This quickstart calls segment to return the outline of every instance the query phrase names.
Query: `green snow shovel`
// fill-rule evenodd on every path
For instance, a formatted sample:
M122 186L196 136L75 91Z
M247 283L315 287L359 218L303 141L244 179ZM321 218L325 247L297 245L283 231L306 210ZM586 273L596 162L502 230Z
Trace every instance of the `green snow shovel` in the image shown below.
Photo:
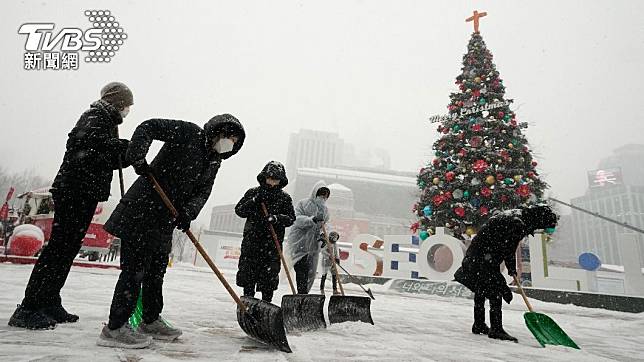
M325 297L324 295L303 294L297 294L290 272L287 265L276 233L272 224L269 223L269 229L288 280L292 295L283 295L281 303L284 325L287 332L300 331L309 331L323 328L327 328L323 312ZM262 201L261 205L264 215L268 217L268 211L266 206Z
M524 318L526 325L543 348L546 344L555 345L560 345L577 349L580 349L578 345L548 316L544 314L534 312L522 288L517 276L514 276L514 280L521 295L529 311L524 314Z

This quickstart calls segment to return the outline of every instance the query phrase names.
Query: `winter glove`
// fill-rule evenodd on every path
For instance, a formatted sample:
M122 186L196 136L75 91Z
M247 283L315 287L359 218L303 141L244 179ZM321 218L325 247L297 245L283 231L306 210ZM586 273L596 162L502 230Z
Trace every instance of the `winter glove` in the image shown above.
M312 221L316 223L320 223L324 221L324 219L322 215L317 215L312 218Z
M185 210L178 210L178 214L175 218L174 223L177 229L184 231L182 232L187 232L190 228L190 226L192 219Z
M508 275L512 277L514 277L518 275L516 270L508 270Z
M511 290L510 289L506 287L506 290L504 291L502 297L509 305L513 298L513 294Z
M137 175L146 176L150 173L151 169L149 165L145 159L141 159L132 163L132 167L133 167L135 172Z
M124 153L126 152L130 142L129 140L125 139L124 139L113 138L108 141L108 145L110 148L119 150L120 153Z
M253 197L253 201L258 204L262 203L266 203L267 199L267 195L266 191L262 188L260 188L257 194Z
M322 239L320 240L321 244L320 248L323 249L325 249L327 245L326 240Z

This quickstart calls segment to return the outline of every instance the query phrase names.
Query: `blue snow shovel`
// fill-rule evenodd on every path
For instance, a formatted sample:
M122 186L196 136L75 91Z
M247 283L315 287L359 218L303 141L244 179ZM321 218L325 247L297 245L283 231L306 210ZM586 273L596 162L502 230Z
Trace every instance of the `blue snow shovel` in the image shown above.
M546 344L555 345L560 345L577 349L580 349L576 343L548 316L544 314L533 312L532 307L527 298L516 275L515 274L514 279L518 289L529 311L524 314L524 318L526 325L543 348Z

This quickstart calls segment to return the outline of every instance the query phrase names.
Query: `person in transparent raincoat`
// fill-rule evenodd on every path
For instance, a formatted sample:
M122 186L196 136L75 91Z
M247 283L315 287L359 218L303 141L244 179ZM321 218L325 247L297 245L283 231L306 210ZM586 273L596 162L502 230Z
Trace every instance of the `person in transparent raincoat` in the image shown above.
M330 191L326 186L325 181L318 181L312 189L310 197L301 200L297 202L295 209L296 220L290 230L285 249L285 254L290 260L290 265L293 265L296 275L297 289L299 294L308 294L312 287L315 277L319 259L320 249L319 237L323 226L329 219L329 215L326 202L330 195Z

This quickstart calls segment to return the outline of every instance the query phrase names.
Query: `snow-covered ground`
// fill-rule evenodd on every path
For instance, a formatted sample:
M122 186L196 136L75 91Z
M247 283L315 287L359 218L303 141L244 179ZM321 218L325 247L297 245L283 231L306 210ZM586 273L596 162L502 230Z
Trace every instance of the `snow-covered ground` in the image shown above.
M195 361L216 360L309 361L366 360L389 361L508 361L599 361L614 360L621 361L644 360L644 315L606 311L532 301L535 309L549 315L581 346L582 350L551 346L542 349L522 322L524 309L520 296L516 297L510 306L504 305L504 320L507 331L519 338L519 344L491 340L485 336L472 335L469 331L472 320L472 301L419 295L402 295L388 292L381 286L372 287L378 299L371 304L375 326L361 323L347 323L330 326L324 330L288 336L293 354L287 354L263 348L244 334L238 326L232 301L211 271L184 266L169 268L166 278L164 316L185 332L179 341L171 343L156 343L148 350L124 350L99 347L94 344L107 315L118 271L73 267L63 294L64 305L69 310L80 315L80 322L73 324L63 324L51 331L27 331L6 326L7 320L20 300L32 266L4 263L0 268L0 361ZM274 300L279 301L288 288L283 283ZM356 286L348 285L346 289L353 294L360 294ZM234 282L234 273L228 272L227 278Z

